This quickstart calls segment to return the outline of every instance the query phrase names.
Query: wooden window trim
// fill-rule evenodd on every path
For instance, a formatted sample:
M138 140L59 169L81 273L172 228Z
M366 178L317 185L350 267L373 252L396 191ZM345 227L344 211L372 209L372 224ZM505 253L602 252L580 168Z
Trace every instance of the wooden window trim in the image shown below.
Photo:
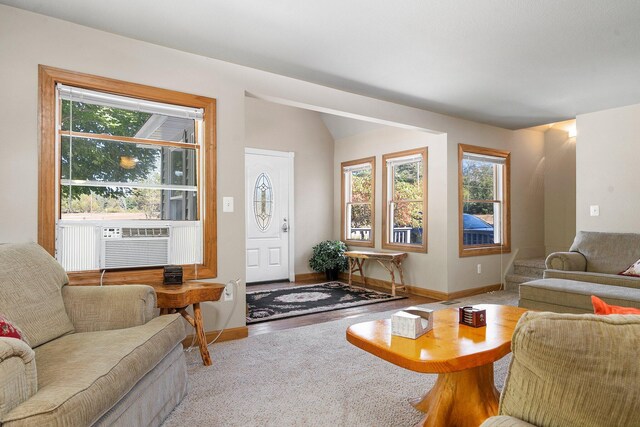
M39 128L38 161L39 165L38 182L38 243L52 255L55 255L55 225L60 213L56 211L56 187L55 166L56 162L55 151L56 138L55 129L55 87L57 83L153 101L204 109L204 123L202 147L201 153L204 157L204 170L203 183L205 190L203 210L199 215L203 222L203 239L204 243L203 263L196 266L192 264L183 266L185 280L193 279L215 278L217 274L216 152L216 99L107 78L39 65ZM143 268L126 270L107 270L102 281L109 284L143 283L148 284L161 284L163 277L163 268ZM72 272L68 274L71 285L92 285L100 282L100 270L81 272Z
M370 247L375 247L375 189L376 161L375 156L349 161L343 162L342 161L340 170L341 172L341 240L351 246ZM372 180L371 185L371 220L372 226L369 241L351 240L346 238L346 206L345 179L344 168L347 167L365 163L369 163L371 167Z
M463 257L493 255L511 252L511 217L510 194L511 187L510 168L510 152L506 151L471 145L459 144L458 149L458 171L459 237L459 256ZM503 244L465 246L463 242L464 237L463 210L463 184L462 163L464 153L470 153L505 158L504 182L503 209Z
M382 217L382 248L410 252L428 253L428 147L408 150L385 154L382 158L383 175L382 198L383 202ZM388 232L389 226L388 222L389 208L388 190L389 180L388 174L387 161L394 158L409 156L411 155L421 155L423 163L423 172L424 176L423 183L423 220L423 241L421 245L390 243Z

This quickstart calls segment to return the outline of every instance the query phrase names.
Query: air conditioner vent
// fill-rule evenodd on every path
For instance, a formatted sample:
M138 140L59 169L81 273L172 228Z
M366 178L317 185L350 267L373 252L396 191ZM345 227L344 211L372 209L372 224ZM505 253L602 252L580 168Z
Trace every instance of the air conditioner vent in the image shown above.
M155 237L162 237L166 238L169 237L169 227L158 227L154 228L148 227L122 227L122 238Z

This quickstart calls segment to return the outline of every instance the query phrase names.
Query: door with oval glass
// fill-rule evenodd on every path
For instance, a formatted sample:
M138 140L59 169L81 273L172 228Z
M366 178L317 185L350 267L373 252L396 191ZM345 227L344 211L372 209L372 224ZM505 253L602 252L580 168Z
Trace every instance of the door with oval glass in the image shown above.
M290 204L292 184L293 153L253 149L246 148L245 153L246 235L246 283L280 280L293 280L292 264L290 260L290 252L292 244L291 214L293 210Z

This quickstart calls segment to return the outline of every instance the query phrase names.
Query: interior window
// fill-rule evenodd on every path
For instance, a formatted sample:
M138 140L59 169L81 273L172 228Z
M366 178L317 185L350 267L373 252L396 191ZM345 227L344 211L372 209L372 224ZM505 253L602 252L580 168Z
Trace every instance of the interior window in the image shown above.
M419 149L387 154L383 156L384 169L383 174L384 180L383 187L385 195L385 205L383 223L384 232L383 243L383 248L400 249L408 251L426 252L427 246L426 220L427 216L427 148Z
M351 245L374 247L374 231L375 187L374 183L375 175L375 157L341 163L342 175L342 239Z
M465 145L459 145L459 171L460 181L459 185L460 223L460 256L466 256L509 252L509 239L510 231L509 220L510 216L509 197L509 176L510 156L509 152Z

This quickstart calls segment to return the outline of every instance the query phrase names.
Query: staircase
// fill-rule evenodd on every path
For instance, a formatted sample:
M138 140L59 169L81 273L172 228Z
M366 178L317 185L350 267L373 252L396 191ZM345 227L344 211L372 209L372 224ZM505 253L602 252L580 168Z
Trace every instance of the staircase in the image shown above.
M511 290L518 291L519 285L522 283L542 278L545 267L545 258L533 258L531 259L527 259L515 260L513 264L513 274L506 275L505 280L505 290Z

